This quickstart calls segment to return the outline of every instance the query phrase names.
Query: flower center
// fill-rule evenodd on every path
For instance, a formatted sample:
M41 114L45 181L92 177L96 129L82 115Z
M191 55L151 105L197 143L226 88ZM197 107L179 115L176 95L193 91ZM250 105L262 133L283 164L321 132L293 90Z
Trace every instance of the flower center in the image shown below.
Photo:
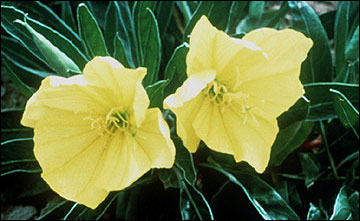
M113 107L108 113L106 116L105 121L105 128L108 133L113 134L118 130L123 131L125 131L129 129L130 125L129 119L129 115L127 111L123 111L119 108L117 107Z
M132 134L134 136L136 133L135 128L131 125L130 120L130 116L127 110L123 110L125 109L121 107L113 107L107 114L105 117L99 117L95 119L91 117L87 117L84 119L88 119L92 121L91 126L92 129L99 129L101 134L108 133L106 134L114 135L117 131L124 132L128 132Z
M211 101L215 103L216 105L221 106L227 106L229 105L231 101L231 97L229 92L228 91L227 87L223 84L215 80L209 83L208 83L207 87L204 89L203 90L204 95Z

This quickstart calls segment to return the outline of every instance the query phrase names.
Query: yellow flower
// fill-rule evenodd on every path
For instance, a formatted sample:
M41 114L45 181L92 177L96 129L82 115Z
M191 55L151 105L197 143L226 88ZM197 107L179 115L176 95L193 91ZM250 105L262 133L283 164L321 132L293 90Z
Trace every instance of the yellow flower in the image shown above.
M232 38L213 27L204 15L197 23L190 36L190 48L186 60L188 77L182 86L173 94L164 100L164 107L173 111L177 118L177 132L190 152L195 152L201 139L210 148L216 151L234 155L236 162L246 161L255 168L257 172L261 173L265 170L269 160L271 147L279 130L276 118L294 104L304 93L303 87L299 79L301 64L305 59L313 43L301 33L288 29L280 31L267 28L262 28L246 34L242 40Z
M43 171L42 178L49 184L52 189L66 199L72 200L94 209L104 200L110 191L121 190L129 186L151 168L169 168L173 165L175 154L175 147L170 138L169 129L158 108L147 109L149 105L149 99L141 83L146 73L146 68L139 68L135 70L124 68L121 64L111 57L96 57L84 67L83 74L67 78L51 76L44 79L38 91L31 97L27 103L21 123L26 126L34 128L34 153Z

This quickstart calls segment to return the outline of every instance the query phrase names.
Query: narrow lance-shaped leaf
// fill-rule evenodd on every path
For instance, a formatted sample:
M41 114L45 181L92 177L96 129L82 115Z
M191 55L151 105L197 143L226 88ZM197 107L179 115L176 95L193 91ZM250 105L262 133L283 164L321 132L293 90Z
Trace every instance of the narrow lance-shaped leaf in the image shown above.
M156 107L158 107L162 109L162 104L164 96L163 95L164 87L166 86L167 82L166 80L161 80L159 81L146 87L146 89L150 102L149 108Z
M158 25L155 16L150 8L146 8L147 17L143 17L139 26L138 34L140 54L143 60L141 64L147 68L147 73L143 81L144 86L150 85L157 81L158 77L159 67L160 69L161 55L161 43Z
M159 28L159 32L162 40L167 29L171 19L173 12L174 7L175 5L175 1L159 1L157 8L157 19Z
M305 177L305 186L308 188L313 185L320 175L320 169L315 160L313 159L311 154L307 153L299 153L300 161L302 169L302 171Z
M133 67L131 68L135 68L134 66L130 66L128 62L125 50L119 35L117 32L116 35L113 40L114 48L114 58L117 60L126 67L128 68Z
M340 190L336 198L334 206L332 216L331 214L330 220L352 220L353 218L353 216L351 206L349 203L350 188L343 186Z
M248 3L248 1L233 1L230 10L228 22L227 27L226 33L231 34L235 33L236 28L239 23L241 20L245 7Z
M214 1L214 5L210 14L209 17L210 22L220 30L225 31L226 28L228 23L230 14L230 10L232 6L232 2L230 1Z
M249 17L252 19L258 20L262 18L261 17L263 13L265 5L265 1L251 1L249 5Z
M202 166L213 169L219 172L228 177L230 181L242 188L244 192L250 201L262 217L266 220L298 220L300 219L278 192L257 176L254 174L242 173L240 172L236 177L231 173L224 169L210 164L199 164Z
M17 40L14 38L2 35L1 36L1 53L3 53L7 55L17 62L21 62L23 66L31 67L35 68L39 70L51 70L44 63L35 56L31 54L32 53ZM22 51L22 54L17 52Z
M329 89L334 89L342 92L354 106L358 106L359 102L359 85L355 84L349 84L334 82L318 82L320 83L305 84L304 87L306 92L305 95L310 101L309 114L307 120L315 121L324 119L335 118L337 114L336 113L333 104L333 96Z
M350 6L351 6L350 2L344 1L339 3L335 21L334 35L335 53L335 65L336 75L339 75L344 68L345 70L346 63L345 56L345 52L349 27L349 16Z
M189 36L195 25L202 15L206 15L208 18L214 6L214 2L212 1L202 1L198 6L196 10L187 24L186 24L184 32L183 39L184 42L188 42L189 40Z
M91 59L92 58L96 56L108 56L109 54L106 47L102 32L95 18L91 13L87 6L82 3L78 6L77 11L77 15L79 26L79 33L81 38L86 46L88 50L88 55Z
M307 83L320 82L320 81L325 82L331 81L332 75L332 61L330 49L329 42L326 32L323 27L319 18L313 9L306 2L302 1L289 1L288 3L291 10L290 10L292 18L293 28L303 33L308 37L311 38L314 44L308 55L307 59L303 62L302 66L300 79L303 84Z
M50 27L57 31L63 35L68 39L78 48L83 52L83 50L80 38L77 33L68 26L65 21L58 16L53 10L44 4L39 1L17 1L17 8L29 14L29 17L33 18L49 27Z
M168 80L168 84L165 89L164 96L165 97L175 92L178 87L180 87L185 80L187 76L186 73L186 56L188 52L189 48L187 43L184 43L176 48L167 65L165 71L165 79Z
M26 28L31 34L35 43L43 55L50 66L55 70L57 74L64 76L68 76L68 70L76 72L81 73L81 72L78 66L64 53L58 48L54 46L51 42L42 35L33 29L30 25L25 22L19 20L15 20L15 22L19 23L26 27Z
M274 166L280 166L287 156L293 152L305 141L312 131L314 124L313 122L302 121L298 121L285 128L280 130L273 145L271 149L271 155L269 165Z
M28 31L26 27L16 22L12 22L15 20L26 20L26 23L31 27L38 33L43 36L54 46L58 48L67 56L81 69L84 67L88 60L82 52L68 39L63 35L52 28L40 22L25 15L25 13L17 9L10 7L2 6L2 11L4 15L2 13L2 24L5 29L16 39L20 41L37 59L35 59L41 65L42 62L52 69L54 69L48 61L47 58L39 48L35 41L33 39L32 33ZM26 54L26 51L23 52Z
M358 125L359 117L359 110L357 110L344 94L343 94L339 91L334 89L330 89L330 91L333 95L334 99L334 107L337 114L338 115L341 122L345 127L350 128L352 129L355 135L359 138L358 131L357 133L356 126Z
M61 16L62 18L66 23L69 27L71 27L74 32L76 32L77 28L72 11L71 4L69 1L63 1L61 5L62 10L61 11Z
M197 176L197 172L194 163L192 154L185 148L180 138L173 136L172 139L176 147L176 155L175 164L182 170L185 181L190 185L194 186L196 181Z
M19 79L20 80L25 84L29 86L34 88L38 88L40 85L42 80L46 77L50 75L56 75L55 73L36 70L37 69L30 68L23 65L22 64L11 59L11 57L6 54L2 53L3 59L6 59L6 64Z
M33 143L32 138L21 138L17 139L9 140L1 143L1 176L19 172L32 173L38 173L42 171L38 163L35 158L32 150L33 148Z
M345 57L347 61L353 62L357 59L359 58L359 26L357 26L352 37L347 45L345 53Z
M24 83L14 72L10 67L4 56L2 59L2 63L7 71L8 75L10 78L15 84L18 88L19 90L25 97L30 98L31 96L35 91L34 89Z

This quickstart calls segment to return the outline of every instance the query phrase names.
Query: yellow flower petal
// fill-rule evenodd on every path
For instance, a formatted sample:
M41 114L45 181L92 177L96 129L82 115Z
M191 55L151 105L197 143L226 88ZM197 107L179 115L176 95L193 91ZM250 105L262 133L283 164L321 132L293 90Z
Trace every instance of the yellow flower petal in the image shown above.
M194 152L201 138L209 148L224 153L233 154L237 162L244 160L248 162L259 172L263 172L268 164L271 147L276 137L278 130L276 118L296 102L304 92L299 77L301 65L312 45L311 39L307 38L302 34L293 30L276 31L272 29L264 28L250 32L242 40L231 38L211 25L204 15L195 26L190 39L190 48L187 57L187 73L189 78L207 70L214 70L216 76L207 85L206 94L200 94L191 100L182 98L180 91L187 91L182 94L198 94L198 88L189 93L190 87L181 86L174 95L170 95L164 102L176 115L179 135L183 140L186 147Z
M189 76L189 77L180 88L177 89L175 93L167 97L164 101L164 108L172 110L176 114L177 118L177 133L182 139L186 148L191 152L195 152L201 140L197 137L192 125L193 120L195 117L203 101L204 101L204 97L201 95L201 91L205 88L208 83L214 80L215 75L215 71L207 71L199 73Z
M195 26L191 34L190 41L190 48L186 59L187 67L187 73L189 77L192 74L204 71L212 68L212 61L215 59L212 59L214 41L216 36L217 30L213 27L205 16L202 16Z
M31 127L35 127L38 120L42 118L47 118L46 112L50 109L55 109L61 111L76 113L92 113L97 114L106 113L107 109L111 107L112 103L111 99L105 99L111 91L107 89L101 89L101 90L89 85L84 79L82 75L79 75L68 78L53 76L46 77L43 81L39 89L28 101L21 122L22 125ZM86 86L87 90L82 90Z
M34 150L35 156L39 163L43 171L42 176L45 181L49 184L52 189L65 198L75 201L88 206L94 208L106 198L108 192L100 188L94 188L95 175L100 166L105 149L104 142L90 126L90 122L83 120L85 116L80 114L67 114L63 112L49 110L47 113L47 119L38 121L34 133L34 140L35 146Z
M248 102L250 106L254 106L253 111L259 115L271 119L278 116L294 104L304 93L303 87L299 79L301 64L305 59L309 50L313 44L311 39L307 38L301 33L288 29L280 31L266 28L253 31L246 35L244 39L252 42L259 46L268 55L268 62L256 65L244 72L244 76L251 76L248 81L242 83L237 90L249 95Z
M214 27L204 15L201 18L195 26L191 34L190 43L190 48L187 57L187 72L188 76L205 70L212 69L216 71L216 79L229 87L229 89L234 88L239 81L247 80L241 74L253 66L267 61L266 55L264 53L258 46L251 42L238 39L231 38L223 32ZM247 61L245 62L238 62L240 61Z
M139 126L144 119L148 105L149 107L149 100L145 90L142 85L142 81L146 73L146 68L129 69L125 68L117 61L111 57L96 57L86 65L83 72L84 73L84 77L89 83L98 87L109 88L113 91L114 95L109 99L114 99L118 102L114 106L132 107L135 114L136 125Z
M28 102L21 123L34 128L34 153L43 171L42 176L52 189L66 199L72 200L94 209L104 200L110 191L125 189L151 168L171 167L175 157L175 147L170 138L169 128L163 119L159 109L147 109L149 102L146 92L141 83L147 69L140 68L133 70L123 68L120 63L108 57L103 58L97 57L87 64L84 71L85 75L79 75L67 79L53 76L44 79L40 88Z
M234 155L236 162L246 161L255 168L257 172L262 173L265 169L269 161L271 147L276 137L278 130L277 122L276 119L269 121L259 117L247 116L248 113L243 113L236 108L228 108L223 111L217 106L208 101L205 101L198 112L198 113L193 122L194 129L199 138L211 149L220 152Z
M207 70L207 71L202 72L189 76L185 81L182 86L178 88L174 94L167 97L164 101L164 107L167 108L171 109L172 108L176 108L182 106L185 102L189 101L195 97L205 88L208 83L214 80L215 76L215 71L211 70Z
M267 166L269 161L271 149L273 143L279 130L276 119L268 120L258 116L251 116L251 113L241 114L237 108L228 108L223 115L224 124L230 136L233 146L235 162L245 161L252 165L258 173L263 173Z
M252 73L259 72L263 74L260 77L286 72L300 66L302 62L306 59L308 53L313 44L312 40L301 33L291 29L286 29L279 31L272 29L266 28L262 28L250 32L244 36L243 40L245 40L253 43L260 47L267 55L269 59L269 63L265 64L259 64L256 68L251 69ZM295 71L293 74L299 77L300 73Z
M109 144L109 150L104 162L104 166L99 180L98 185L110 191L123 189L127 187L149 170L152 168L169 168L173 165L175 157L175 148L173 143L170 138L170 132L166 123L163 119L160 110L157 108L153 108L148 110L144 121L134 137L129 134L121 137L120 136L114 137Z

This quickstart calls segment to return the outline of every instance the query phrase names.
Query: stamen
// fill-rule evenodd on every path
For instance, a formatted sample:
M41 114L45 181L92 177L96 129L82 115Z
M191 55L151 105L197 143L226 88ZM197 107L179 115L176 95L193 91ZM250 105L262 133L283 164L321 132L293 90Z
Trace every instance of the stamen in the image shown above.
M134 137L136 133L136 129L131 126L130 121L130 117L127 110L123 110L125 109L121 107L114 107L103 117L99 117L95 119L94 118L89 116L84 118L84 119L92 121L91 125L91 129L95 129L99 130L100 134L107 134L114 135L117 131L124 132L130 132Z
M223 106L224 107L228 106L231 102L231 97L229 92L228 94L228 90L226 86L220 83L215 80L215 81L210 82L207 86L203 91L203 94L212 102L214 102L217 106L221 106L222 107L221 109L222 111L224 110Z

